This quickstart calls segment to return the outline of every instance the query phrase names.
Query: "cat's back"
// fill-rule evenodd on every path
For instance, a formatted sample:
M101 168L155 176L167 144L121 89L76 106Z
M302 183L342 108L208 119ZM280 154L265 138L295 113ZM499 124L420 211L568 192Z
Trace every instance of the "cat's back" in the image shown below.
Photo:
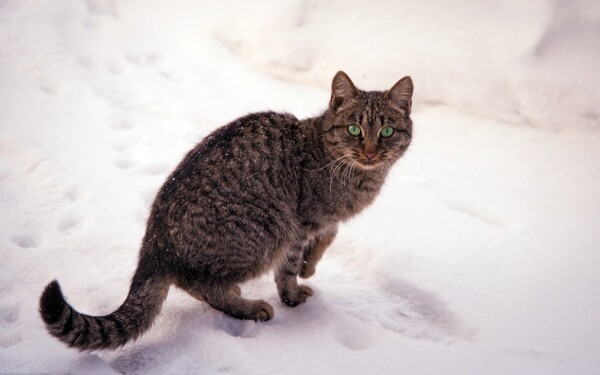
M293 115L270 112L263 112L244 116L216 130L190 151L165 182L154 202L148 225L149 229L168 228L175 232L194 233L182 227L217 230L219 221L226 219L237 222L242 217L260 221L266 227L270 225L290 225L299 192L298 170L302 136L299 129L299 121ZM244 218L245 225L253 224Z
M200 158L234 164L238 161L242 163L247 160L257 162L265 161L269 162L268 157L277 156L290 150L284 149L284 146L293 146L289 143L294 140L299 121L295 116L286 113L266 112L260 112L243 116L216 130L208 136L193 150Z
M247 115L217 129L190 151L169 178L165 185L166 190L173 192L183 188L210 190L218 189L220 193L233 192L240 193L240 188L266 187L255 180L268 171L272 173L283 173L290 166L285 163L293 161L298 144L297 139L298 119L292 115L272 112L262 112Z

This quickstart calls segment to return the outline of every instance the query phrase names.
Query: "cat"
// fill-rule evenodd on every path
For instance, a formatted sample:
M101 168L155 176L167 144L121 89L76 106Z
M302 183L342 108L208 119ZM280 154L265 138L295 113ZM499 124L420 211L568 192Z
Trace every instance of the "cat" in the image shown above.
M152 206L128 295L122 305L113 313L99 317L79 313L67 303L56 280L47 285L40 298L39 311L49 333L68 345L83 351L117 348L138 337L149 328L158 314L172 284L233 318L266 321L273 317L273 307L264 300L249 300L242 297L239 284L273 269L279 298L288 306L297 306L314 293L307 285L298 285L297 278L309 278L326 249L335 238L338 224L359 213L376 198L391 166L407 151L412 137L411 111L413 87L411 77L404 77L387 91L362 91L357 89L346 73L340 71L333 78L330 106L318 117L300 120L290 114L269 112L248 114L216 130L189 152L168 178L158 193Z

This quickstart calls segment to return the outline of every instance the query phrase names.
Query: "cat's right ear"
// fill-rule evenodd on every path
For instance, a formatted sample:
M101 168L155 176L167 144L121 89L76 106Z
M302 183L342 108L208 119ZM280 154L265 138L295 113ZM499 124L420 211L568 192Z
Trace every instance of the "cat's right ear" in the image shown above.
M330 102L330 107L333 111L337 111L344 108L345 103L346 104L358 96L358 91L351 80L347 74L342 71L338 71L334 77L332 81L332 92Z
M412 103L412 98L414 87L411 77L407 76L397 82L390 90L386 92L384 97L389 100L389 102L392 107L406 115L410 115Z

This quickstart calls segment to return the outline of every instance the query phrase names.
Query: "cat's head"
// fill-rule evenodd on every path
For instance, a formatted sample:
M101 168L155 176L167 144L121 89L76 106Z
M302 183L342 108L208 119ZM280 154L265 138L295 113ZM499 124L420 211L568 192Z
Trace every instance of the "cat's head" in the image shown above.
M363 91L356 88L346 73L340 71L334 77L332 83L332 91L329 109L325 118L323 139L326 147L335 159L344 158L347 163L351 163L363 169L373 169L392 164L403 155L412 140L412 122L410 117L413 89L413 84L411 78L407 76L400 80L387 91Z

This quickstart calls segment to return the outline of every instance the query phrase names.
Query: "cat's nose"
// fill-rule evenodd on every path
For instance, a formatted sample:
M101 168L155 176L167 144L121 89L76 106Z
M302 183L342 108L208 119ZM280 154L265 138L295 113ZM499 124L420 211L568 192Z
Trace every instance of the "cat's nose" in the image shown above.
M365 152L365 155L368 160L372 160L377 154L376 152Z

